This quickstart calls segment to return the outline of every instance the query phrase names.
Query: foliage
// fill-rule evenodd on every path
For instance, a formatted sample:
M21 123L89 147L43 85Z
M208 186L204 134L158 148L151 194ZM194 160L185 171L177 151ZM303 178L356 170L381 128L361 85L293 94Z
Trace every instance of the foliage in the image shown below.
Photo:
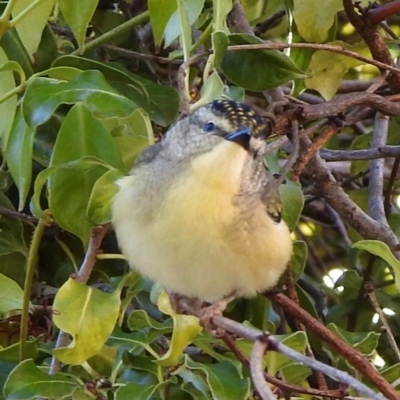
M219 0L158 0L140 1L84 0L7 0L0 4L0 183L0 399L197 399L249 399L255 397L248 364L252 349L252 341L229 335L215 337L203 330L196 317L174 313L160 288L127 269L118 256L118 246L110 229L97 232L95 227L110 222L110 202L117 189L114 181L128 173L138 153L159 138L182 111L188 111L221 97L249 103L264 111L280 90L294 96L286 99L287 108L277 104L276 132L290 133L290 120L298 118L305 129L313 129L315 154L303 142L295 171L281 188L284 217L295 239L288 286L290 295L308 312L310 321L321 321L335 335L339 344L347 343L370 359L387 382L399 385L400 361L397 344L400 340L400 326L392 314L400 313L400 269L397 236L400 224L395 166L387 162L380 183L372 175L373 168L379 168L365 152L362 161L351 152L377 147L371 102L335 112L328 101L318 117L309 118L293 98L312 104L332 99L352 81L359 92L366 91L362 81L378 76L378 70L353 54L378 59L369 40L362 41L348 21L341 1ZM262 295L254 299L238 299L225 314L246 326L268 331L297 353L310 355L369 384L378 392L383 389L360 375L355 362L334 351L318 330L300 328L296 315L288 315ZM300 399L314 393L309 388L323 389L312 369L278 352L268 351L262 359L263 367L288 397L293 391ZM354 123L343 122L343 133L324 138L323 116L346 120L350 115ZM380 146L399 143L399 110L390 121L387 139ZM268 155L271 169L280 170L279 158L286 158L291 146ZM321 48L293 48L290 52L274 45L285 44L290 36L294 43L322 44ZM374 201L382 202L383 183L389 226L373 208ZM324 184L336 184L347 200L339 206ZM325 158L325 182L311 166L320 155ZM60 328L72 339L61 347L56 341ZM326 377L330 389L342 392L337 383ZM378 193L367 189L368 180L378 186ZM340 157L334 173L329 161ZM233 46L257 45L263 48L233 48ZM292 107L300 107L287 118ZM57 362L65 363L60 371Z

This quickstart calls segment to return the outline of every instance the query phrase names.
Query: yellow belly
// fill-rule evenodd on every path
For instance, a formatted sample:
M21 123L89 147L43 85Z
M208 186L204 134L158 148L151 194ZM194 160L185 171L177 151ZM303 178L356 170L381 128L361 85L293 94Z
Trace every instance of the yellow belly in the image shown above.
M168 290L189 296L195 296L207 301L215 301L235 290L239 295L250 296L274 286L285 268L290 257L292 245L288 229L284 223L276 224L269 218L262 203L256 204L246 220L243 220L240 209L233 204L233 199L240 187L241 170L249 153L236 144L226 141L219 145L212 151L194 159L190 167L177 178L171 176L171 183L166 193L154 193L154 196L161 196L162 205L158 210L151 209L153 203L151 199L143 199L135 189L135 181L144 178L137 175L124 178L121 183L121 188L115 199L113 207L113 218L119 243L131 266L137 269L144 275L161 284Z

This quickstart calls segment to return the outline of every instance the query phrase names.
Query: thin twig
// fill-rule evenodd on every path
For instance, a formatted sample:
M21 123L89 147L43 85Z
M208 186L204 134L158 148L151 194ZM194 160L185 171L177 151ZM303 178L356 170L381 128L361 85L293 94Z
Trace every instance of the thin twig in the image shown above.
M186 115L190 114L190 100L188 97L188 88L186 88L185 78L187 73L188 73L187 69L192 65L207 56L210 52L204 52L195 55L186 61L182 63L178 70L177 76L177 80L178 88L180 94L182 109L183 113Z
M39 220L35 217L17 211L11 210L3 206L0 206L0 215L2 215L13 218L32 224L37 224Z
M263 363L263 358L264 354L268 347L268 341L255 340L250 359L250 370L252 379L255 387L260 397L264 400L276 400L276 398L271 390L268 386L264 378Z
M370 161L369 188L369 206L370 216L376 220L384 224L387 224L387 220L385 214L383 200L383 187L384 165L384 159L375 159ZM389 122L389 117L381 114L377 112L374 122L374 130L370 148L372 149L381 147L386 144Z
M369 160L383 158L391 158L393 157L400 158L400 146L385 145L385 146L363 150L339 150L321 149L320 154L323 159L327 161L342 161L365 160Z
M386 192L384 198L384 206L386 218L390 218L389 217L391 213L391 199L393 190L400 164L400 157L396 157L392 169L387 186L385 192Z
M400 362L400 351L395 339L392 331L385 315L379 303L375 293L374 287L372 283L365 284L365 289L370 300L376 312L379 316L381 322L384 328L384 332L386 333L390 347L394 355L396 356L397 362Z
M337 134L340 128L336 125L330 125L318 136L301 156L297 161L294 169L293 176L293 180L296 181L299 179L300 175L312 157L317 153L319 149L323 147L326 142L336 134Z

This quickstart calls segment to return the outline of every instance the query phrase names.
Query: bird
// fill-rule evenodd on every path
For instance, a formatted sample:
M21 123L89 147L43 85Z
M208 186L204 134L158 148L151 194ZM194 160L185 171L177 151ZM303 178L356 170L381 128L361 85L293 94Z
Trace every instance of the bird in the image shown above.
M249 105L229 100L214 100L174 123L159 142L146 148L138 157L130 175L117 180L118 190L112 202L112 221L119 245L130 266L147 278L162 285L166 291L211 304L238 297L250 298L275 286L286 268L292 254L292 243L290 231L282 218L281 202L276 178L265 164L266 137L272 133L271 121L260 116Z

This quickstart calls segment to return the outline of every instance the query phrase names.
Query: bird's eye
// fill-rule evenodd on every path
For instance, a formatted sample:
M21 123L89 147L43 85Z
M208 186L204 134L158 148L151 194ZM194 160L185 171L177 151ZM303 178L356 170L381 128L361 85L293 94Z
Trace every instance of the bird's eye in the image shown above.
M209 133L215 130L215 124L212 122L208 122L208 123L204 125L203 130L204 132Z

